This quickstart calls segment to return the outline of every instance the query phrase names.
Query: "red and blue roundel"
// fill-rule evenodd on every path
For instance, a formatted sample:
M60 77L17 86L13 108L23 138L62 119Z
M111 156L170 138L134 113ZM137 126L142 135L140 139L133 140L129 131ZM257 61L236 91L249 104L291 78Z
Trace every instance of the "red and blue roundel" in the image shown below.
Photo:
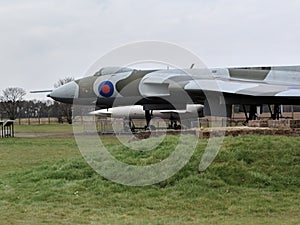
M108 81L105 81L101 83L98 88L98 91L101 96L108 97L112 96L114 92L114 84L113 86L112 82Z

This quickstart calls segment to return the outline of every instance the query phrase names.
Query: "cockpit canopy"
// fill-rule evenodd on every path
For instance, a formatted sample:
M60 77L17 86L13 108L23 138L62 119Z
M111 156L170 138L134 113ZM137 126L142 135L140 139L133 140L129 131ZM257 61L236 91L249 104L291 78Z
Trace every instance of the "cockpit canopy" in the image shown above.
M104 67L102 68L97 72L93 75L95 76L112 75L118 73L128 72L133 71L133 69L125 67Z

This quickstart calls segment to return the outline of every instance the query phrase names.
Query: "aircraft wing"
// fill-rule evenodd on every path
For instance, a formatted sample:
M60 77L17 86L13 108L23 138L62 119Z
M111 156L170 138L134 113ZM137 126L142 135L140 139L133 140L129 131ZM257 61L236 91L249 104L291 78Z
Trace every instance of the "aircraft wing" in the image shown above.
M197 91L201 89L203 91L207 91L220 92L224 93L233 94L253 96L266 96L270 97L274 96L283 97L300 97L300 86L296 86L278 85L266 83L260 83L243 81L221 80L192 80L183 88L187 91Z
M222 69L222 74L213 74L204 69L200 70L195 69L187 71L172 70L168 71L156 71L145 76L140 83L139 90L144 97L166 97L170 95L170 88L174 82L175 83L192 95L202 92L214 92L237 96L260 97L288 97L300 99L300 67L276 67L269 70L251 68L234 70L234 76L230 69Z

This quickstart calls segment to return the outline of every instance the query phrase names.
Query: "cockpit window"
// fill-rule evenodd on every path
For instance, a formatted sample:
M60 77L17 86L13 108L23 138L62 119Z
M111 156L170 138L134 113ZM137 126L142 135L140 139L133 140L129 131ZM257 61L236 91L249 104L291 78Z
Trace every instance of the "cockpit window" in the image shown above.
M128 72L133 71L133 69L125 67L105 67L103 68L102 68L97 72L93 75L95 76L112 75L118 73Z

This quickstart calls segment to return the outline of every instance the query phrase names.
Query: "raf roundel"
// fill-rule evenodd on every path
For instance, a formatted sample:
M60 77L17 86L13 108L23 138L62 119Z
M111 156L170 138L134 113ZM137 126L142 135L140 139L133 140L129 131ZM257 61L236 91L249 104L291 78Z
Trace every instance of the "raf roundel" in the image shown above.
M111 97L113 95L114 91L114 87L112 83L113 82L107 81L102 82L99 86L98 89L99 94L104 97Z

